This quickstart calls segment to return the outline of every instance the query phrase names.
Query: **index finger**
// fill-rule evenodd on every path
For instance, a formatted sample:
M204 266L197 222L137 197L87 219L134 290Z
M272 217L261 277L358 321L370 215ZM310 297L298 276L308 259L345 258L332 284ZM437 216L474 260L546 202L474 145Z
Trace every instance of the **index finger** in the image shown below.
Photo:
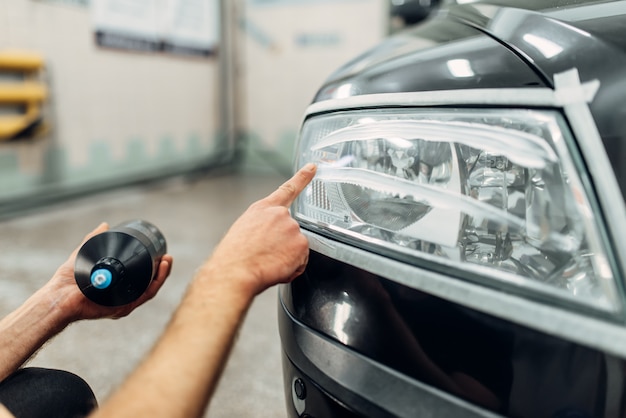
M309 163L296 172L292 177L284 183L276 190L264 199L269 203L276 205L288 207L312 180L315 174L317 168L315 164Z

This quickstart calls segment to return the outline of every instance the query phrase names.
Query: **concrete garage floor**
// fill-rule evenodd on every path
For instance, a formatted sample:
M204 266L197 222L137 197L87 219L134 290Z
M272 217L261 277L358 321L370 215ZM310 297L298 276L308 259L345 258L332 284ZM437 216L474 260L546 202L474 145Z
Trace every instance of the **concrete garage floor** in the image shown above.
M270 174L259 176L216 175L192 181L179 178L148 186L132 187L69 201L22 216L0 222L0 316L4 315L21 304L27 297L48 280L56 269L80 242L85 234L104 220L112 226L129 219L142 218L154 223L162 230L168 242L168 251L174 258L173 272L156 297L126 318L115 320L85 321L72 325L43 348L28 365L64 369L82 376L92 387L99 401L104 401L111 392L137 364L160 334L180 299L195 269L209 254L230 225L249 204L274 190L286 178ZM277 324L277 295L274 287L257 298L248 314L220 384L206 415L213 418L228 417L286 417L281 373L280 346Z

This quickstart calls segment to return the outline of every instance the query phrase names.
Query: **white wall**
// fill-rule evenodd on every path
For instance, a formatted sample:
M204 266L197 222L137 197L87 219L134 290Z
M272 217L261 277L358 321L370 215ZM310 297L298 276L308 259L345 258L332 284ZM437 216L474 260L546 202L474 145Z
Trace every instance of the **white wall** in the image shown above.
M45 58L51 95L49 119L52 127L50 136L34 141L0 143L0 198L13 194L33 193L40 183L68 188L78 184L135 176L202 162L218 152L220 118L218 57L196 58L154 53L131 52L99 48L94 41L90 7L66 4L71 2L31 0L0 0L0 49L17 48L38 52Z

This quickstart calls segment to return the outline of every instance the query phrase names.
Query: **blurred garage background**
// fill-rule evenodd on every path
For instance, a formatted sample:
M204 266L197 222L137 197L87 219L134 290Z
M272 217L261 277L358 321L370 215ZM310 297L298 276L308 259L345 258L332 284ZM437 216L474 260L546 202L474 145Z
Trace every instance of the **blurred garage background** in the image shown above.
M334 70L403 24L391 12L405 6L403 1L369 0L0 0L0 316L13 310L46 281L88 231L102 221L114 224L137 217L151 221L163 231L176 262L172 276L158 297L126 319L76 324L43 348L30 364L65 369L81 375L90 383L100 401L124 378L156 339L179 300L196 266L205 258L236 216L255 200L270 192L291 174L293 146L304 111L321 82ZM208 417L256 416L285 416L274 290L260 296L249 314Z

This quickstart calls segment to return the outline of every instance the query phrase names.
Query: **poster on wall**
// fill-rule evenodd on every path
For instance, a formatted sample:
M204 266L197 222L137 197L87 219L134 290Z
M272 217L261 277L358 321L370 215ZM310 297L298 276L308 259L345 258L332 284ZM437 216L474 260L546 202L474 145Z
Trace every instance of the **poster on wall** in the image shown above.
M96 43L103 47L132 50L156 52L160 50L159 5L159 0L92 0L91 4Z
M220 14L218 0L166 0L166 6L164 10L162 30L163 48L164 52L172 53L208 56L215 54L219 38L219 26Z
M216 54L219 37L219 0L91 0L93 21L96 43L102 47L149 52L159 52L199 56L210 56Z

